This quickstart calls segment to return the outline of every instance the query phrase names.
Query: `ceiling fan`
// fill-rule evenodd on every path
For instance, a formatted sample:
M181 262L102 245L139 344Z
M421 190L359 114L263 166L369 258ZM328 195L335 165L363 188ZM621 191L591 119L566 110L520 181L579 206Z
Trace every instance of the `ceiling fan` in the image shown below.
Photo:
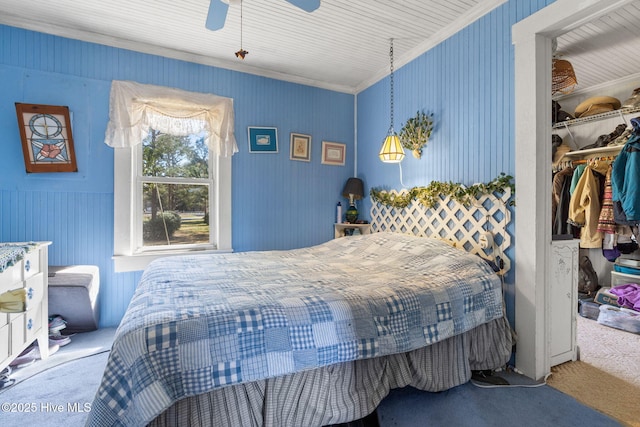
M206 28L213 31L223 28L228 10L229 4L239 4L241 0L211 0L210 3L206 23ZM307 12L311 12L317 9L320 5L320 0L284 0L289 3Z

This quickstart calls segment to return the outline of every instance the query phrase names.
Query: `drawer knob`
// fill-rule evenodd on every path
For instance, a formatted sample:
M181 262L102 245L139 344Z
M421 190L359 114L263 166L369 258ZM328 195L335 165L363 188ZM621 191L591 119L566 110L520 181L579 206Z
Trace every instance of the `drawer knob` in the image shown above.
M30 317L27 323L27 329L30 330L33 328L33 321Z
M30 269L30 262L28 259L25 263L25 269L28 273Z
M34 290L34 289L30 287L27 293L28 298L31 299L33 298Z

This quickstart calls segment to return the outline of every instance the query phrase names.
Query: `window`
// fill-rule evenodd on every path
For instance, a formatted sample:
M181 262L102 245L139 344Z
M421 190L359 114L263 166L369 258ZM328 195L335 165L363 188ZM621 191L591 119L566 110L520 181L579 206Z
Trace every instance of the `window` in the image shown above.
M142 208L135 220L136 227L142 227L141 240L137 245L137 251L183 247L189 248L200 247L208 249L215 248L215 236L209 227L210 193L214 186L209 173L209 157L204 134L179 136L165 134L152 129L142 143L142 161L137 163L141 168L136 175L138 182L137 187L141 197Z
M197 251L231 251L231 154L237 151L233 134L233 113L231 100L207 94L200 94L127 82L114 82L112 86L110 119L105 142L114 148L114 250L115 272L143 270L149 262L155 258ZM125 109L117 109L119 100Z

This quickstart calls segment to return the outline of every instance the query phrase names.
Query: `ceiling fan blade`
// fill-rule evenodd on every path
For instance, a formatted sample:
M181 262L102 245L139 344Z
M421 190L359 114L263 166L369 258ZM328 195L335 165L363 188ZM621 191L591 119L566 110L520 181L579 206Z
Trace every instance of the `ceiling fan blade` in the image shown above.
M312 12L317 9L320 5L320 0L287 0L289 3L307 12Z
M210 3L206 21L205 26L208 29L214 31L223 28L226 18L229 5L221 0L211 0Z

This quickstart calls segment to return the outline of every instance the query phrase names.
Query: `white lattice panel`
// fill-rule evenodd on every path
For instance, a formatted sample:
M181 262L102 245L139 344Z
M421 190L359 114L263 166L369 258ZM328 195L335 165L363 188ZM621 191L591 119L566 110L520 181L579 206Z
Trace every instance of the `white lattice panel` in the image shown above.
M510 212L507 205L512 194L508 188L502 196L490 195L482 195L471 206L466 206L445 196L440 196L441 202L432 208L427 208L414 199L406 208L398 209L379 203L373 204L371 210L371 232L390 231L444 239L454 242L456 246L464 248L468 252L474 253L488 260L494 261L498 259L502 260L502 273L506 274L510 268L510 260L504 255L511 242L511 237L506 229L510 221ZM486 249L482 248L479 241L480 236L487 231L491 232L494 239L494 244ZM398 192L392 189L391 194L401 194L407 191Z

